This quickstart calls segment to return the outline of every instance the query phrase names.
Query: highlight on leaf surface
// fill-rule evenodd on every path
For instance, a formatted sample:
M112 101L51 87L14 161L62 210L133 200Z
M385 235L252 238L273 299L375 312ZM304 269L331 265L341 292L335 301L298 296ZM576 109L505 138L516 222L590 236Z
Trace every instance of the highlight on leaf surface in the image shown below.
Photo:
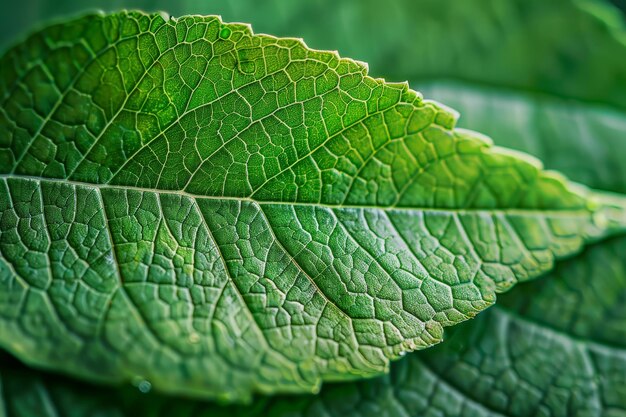
M377 375L404 352L429 347L441 340L443 329L472 317L495 301L495 294L550 270L555 259L577 253L583 244L626 228L625 199L593 192L546 171L531 157L492 146L491 140L477 133L455 128L457 114L402 85L368 77L365 66L332 53L310 50L301 41L253 34L247 25L222 23L218 17L191 16L173 19L137 12L91 15L40 30L0 58L0 269L0 345L27 363L109 383L145 378L156 390L233 401L247 401L254 392L315 392L323 380L342 380Z

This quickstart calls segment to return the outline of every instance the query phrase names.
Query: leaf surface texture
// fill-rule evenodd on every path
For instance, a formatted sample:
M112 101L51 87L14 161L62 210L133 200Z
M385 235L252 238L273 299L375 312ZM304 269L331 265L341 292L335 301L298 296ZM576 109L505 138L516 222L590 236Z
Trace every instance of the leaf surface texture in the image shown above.
M148 380L157 390L233 400L247 400L252 392L315 391L323 380L351 379L378 374L406 351L428 347L442 340L442 328L468 319L495 302L495 294L550 270L555 259L577 253L583 243L620 231L626 224L623 199L586 190L543 168L531 157L492 146L487 137L455 127L457 114L401 85L369 77L365 66L332 53L310 50L301 41L253 34L246 25L225 24L213 16L173 19L133 12L108 15L93 15L44 29L6 53L0 61L0 219L0 344L23 360L40 367L55 368L61 363L65 372L100 381Z

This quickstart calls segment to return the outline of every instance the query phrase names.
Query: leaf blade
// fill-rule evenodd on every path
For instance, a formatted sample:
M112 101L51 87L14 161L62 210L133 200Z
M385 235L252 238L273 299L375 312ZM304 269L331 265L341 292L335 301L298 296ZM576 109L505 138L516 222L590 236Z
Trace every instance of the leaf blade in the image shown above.
M222 24L217 18L196 16L166 21L162 16L130 12L112 15L94 15L39 32L2 58L2 68L18 68L4 76L0 94L8 104L0 121L5 129L0 199L3 220L0 241L4 302L0 334L3 346L34 365L54 368L61 358L75 358L65 371L98 381L149 380L156 389L234 401L248 400L252 392L316 391L322 380L353 379L386 371L390 360L409 350L427 347L441 340L443 327L465 320L493 303L496 293L551 269L554 259L576 253L584 242L621 230L625 226L620 206L543 169L536 160L493 147L488 139L473 132L455 129L456 113L400 85L369 78L364 66L330 53L309 50L299 41L252 34L248 26ZM32 63L29 54L44 36L47 44L43 60ZM55 77L69 53L77 65ZM56 82L56 91L38 87L46 79Z

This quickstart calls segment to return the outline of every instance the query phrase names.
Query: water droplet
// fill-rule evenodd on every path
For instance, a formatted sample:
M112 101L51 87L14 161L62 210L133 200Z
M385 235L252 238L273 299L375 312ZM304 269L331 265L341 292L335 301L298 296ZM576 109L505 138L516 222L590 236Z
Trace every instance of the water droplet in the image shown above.
M232 32L230 28L226 27L223 27L220 32L219 34L220 38L225 39L229 38Z
M146 393L150 392L152 387L151 383L143 377L138 376L133 378L132 383L140 392L145 394Z
M407 353L406 351L400 351L398 355L401 357L405 356Z
M144 380L140 382L138 386L139 391L143 393L147 393L150 392L151 388L151 384L149 381L145 380Z

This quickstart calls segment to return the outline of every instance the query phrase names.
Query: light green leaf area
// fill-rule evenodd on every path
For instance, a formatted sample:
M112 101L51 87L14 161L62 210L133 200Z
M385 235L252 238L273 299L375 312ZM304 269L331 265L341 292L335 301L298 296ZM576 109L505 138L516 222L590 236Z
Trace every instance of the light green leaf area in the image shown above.
M401 85L370 78L363 64L307 48L301 41L252 34L249 27L200 16L172 19L133 12L90 16L46 28L5 53L0 64L0 345L27 363L102 382L142 381L158 390L235 401L247 401L253 392L310 392L318 389L322 380L343 380L375 375L387 370L390 360L441 341L443 328L466 320L495 302L495 294L550 270L555 259L578 252L584 243L625 229L626 205L623 197L592 192L542 168L532 157L492 146L488 137L454 127L457 114Z

